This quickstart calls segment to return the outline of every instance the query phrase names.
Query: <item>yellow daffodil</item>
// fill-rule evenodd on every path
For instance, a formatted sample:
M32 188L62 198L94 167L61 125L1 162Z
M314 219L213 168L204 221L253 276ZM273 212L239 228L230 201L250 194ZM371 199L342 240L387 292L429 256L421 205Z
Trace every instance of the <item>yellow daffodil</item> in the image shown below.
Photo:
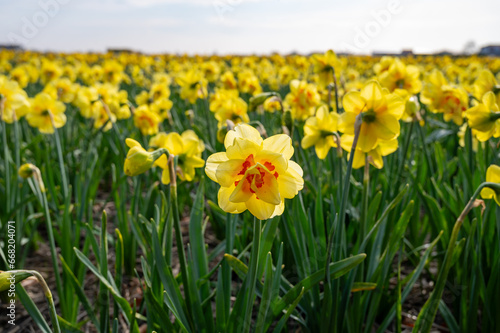
M31 111L25 116L30 126L38 128L41 133L50 134L54 133L54 127L59 128L65 125L66 122L65 107L64 103L55 99L49 94L43 92L36 95L31 102Z
M220 82L222 86L223 89L232 90L237 89L237 83L233 73L231 71L227 71L223 73L220 78Z
M195 169L203 167L205 163L201 156L202 153L205 149L204 144L192 130L187 130L180 134L175 132L167 133L161 132L152 138L150 140L149 145L153 148L164 148L168 150L170 154L178 156L178 161L176 173L181 180L192 181L195 175ZM155 164L163 169L162 176L162 181L165 185L170 183L170 173L166 156L161 156Z
M281 111L282 110L282 106L279 98L278 98L274 96L273 97L267 98L263 104L263 107L265 111L273 113L277 111Z
M466 117L467 117L469 126L475 131L477 139L483 143L493 136L494 138L500 137L500 110L494 94L490 91L485 94L482 99L483 102L471 108L466 111Z
M353 160L353 168L355 169L362 168L365 164L366 155L368 156L368 160L371 165L380 170L384 165L383 157L388 155L396 151L398 147L398 139L392 139L390 140L379 140L376 146L368 152L364 152L360 149L356 148L355 154ZM350 155L354 138L354 136L348 135L343 135L341 138L341 145L343 149L349 152L348 158L350 158Z
M378 77L380 84L391 92L392 92L396 89L403 89L407 90L411 94L417 94L422 89L422 84L419 78L420 72L416 66L410 65L405 65L400 59L395 59L386 71L383 71Z
M301 143L302 148L306 149L314 145L317 156L321 159L325 159L331 147L337 147L336 141L334 139L334 134L337 130L337 126L339 115L334 112L329 112L327 106L324 105L319 107L316 113L316 116L308 118L305 123L304 128L304 136Z
M349 135L354 135L354 127L356 116L362 112L362 123L357 147L366 153L374 149L380 140L391 140L400 135L400 125L398 120L402 117L405 107L404 101L397 94L391 94L386 90L381 88L380 84L375 81L370 81L364 86L360 92L350 92L345 95L343 99L344 113L340 115L339 124L339 131Z
M429 110L434 113L443 113L445 121L453 120L458 125L462 125L463 121L463 112L467 109L468 103L468 97L467 93L464 89L450 86L441 71L435 69L429 76L425 83L425 85L421 95L421 99L423 103L428 105Z
M494 92L496 99L496 103L500 105L500 87L494 75L488 70L483 70L479 75L473 85L473 91L474 95L478 100L482 100L485 94L491 91Z
M241 98L237 97L238 98L234 98L226 100L222 104L215 112L215 118L218 120L219 124L225 124L227 120L231 120L234 124L238 124L242 122L246 123L250 121L249 117L247 113L248 107L247 103Z
M203 76L202 72L196 69L192 69L188 71L183 73L182 73L177 77L176 81L181 88L180 95L182 99L187 99L191 104L195 103L198 98L205 98L207 95L207 88L206 90L207 83Z
M290 83L290 93L286 95L285 100L285 104L290 107L292 114L294 118L300 120L304 120L311 116L314 116L315 108L320 104L321 100L320 96L315 85L306 81L292 80Z
M30 109L30 103L26 93L23 89L21 89L16 81L10 80L4 76L0 76L0 109L2 113L0 116L1 120L11 124L16 118L18 120L22 117L27 114Z
M486 178L486 182L488 182L500 184L500 166L496 165L489 165L491 166L487 169ZM500 191L492 189L493 188L485 188L481 190L481 197L484 199L494 199L499 206L500 204Z
M150 152L146 151L140 144L140 143L133 139L127 138L126 141L126 145L130 148L127 155L124 165L124 171L126 175L131 176L135 176L143 173L150 169L154 164L156 160L165 154L166 150L164 149L157 149L156 151Z
M134 125L140 130L143 135L153 135L159 132L159 123L162 121L159 115L151 111L147 105L140 105L135 111L133 119L134 119Z
M314 72L319 74L319 82L323 87L333 82L333 70L339 73L341 64L335 53L331 50L329 50L323 54L318 54L312 55L311 59L314 66Z
M252 71L246 70L247 71L240 72L238 75L238 81L239 91L242 93L248 93L254 95L260 94L262 91L259 81L257 77Z
M283 134L276 135L263 140L259 132L250 125L240 124L227 133L224 144L226 148L226 152L215 153L208 158L205 172L209 178L221 185L218 195L219 206L225 211L231 213L240 213L248 209L257 218L263 220L282 214L284 210L284 200L292 198L303 188L302 168L296 163L290 160L294 152L290 137Z

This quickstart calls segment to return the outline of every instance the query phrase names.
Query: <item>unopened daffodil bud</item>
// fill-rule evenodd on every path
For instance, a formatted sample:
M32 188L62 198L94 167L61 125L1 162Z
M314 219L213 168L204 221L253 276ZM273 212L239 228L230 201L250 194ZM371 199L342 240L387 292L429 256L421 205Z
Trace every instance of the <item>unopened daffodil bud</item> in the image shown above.
M156 150L152 152L147 151L136 141L127 137L126 144L130 149L127 155L124 165L124 171L126 175L131 176L135 176L143 173L150 169L153 165L156 160L168 151L162 148Z
M10 289L11 285L14 285L22 281L31 276L32 275L28 272L24 271L4 271L0 272L0 293L6 291Z
M34 165L30 163L26 163L21 166L20 167L18 171L19 176L24 179L26 179L31 178L36 170L37 167Z

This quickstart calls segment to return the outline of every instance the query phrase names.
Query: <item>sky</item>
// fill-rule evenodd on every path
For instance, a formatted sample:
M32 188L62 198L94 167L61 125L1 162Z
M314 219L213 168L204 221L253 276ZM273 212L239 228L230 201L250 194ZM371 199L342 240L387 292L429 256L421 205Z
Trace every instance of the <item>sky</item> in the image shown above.
M109 48L123 48L149 53L226 54L268 54L274 52L286 53L295 52L305 54L332 49L337 52L349 52L368 55L374 51L389 52L399 52L403 49L410 49L417 53L426 53L444 51L461 52L468 41L474 41L477 48L492 44L500 44L500 0L353 0L349 1L323 0L85 0L0 0L0 44L17 43L28 49L44 51L81 52L104 52Z

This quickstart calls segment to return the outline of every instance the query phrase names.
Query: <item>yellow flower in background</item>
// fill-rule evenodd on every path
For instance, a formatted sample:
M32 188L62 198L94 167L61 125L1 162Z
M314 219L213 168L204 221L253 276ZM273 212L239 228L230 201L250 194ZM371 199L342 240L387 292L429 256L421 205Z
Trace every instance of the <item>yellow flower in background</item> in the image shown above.
M267 98L263 104L263 107L265 111L273 113L277 111L281 111L282 109L281 103L279 99L277 97L273 96L274 97Z
M486 178L486 182L488 182L500 184L500 166L496 165L492 165L487 169ZM499 206L500 204L500 191L492 189L493 188L485 188L481 190L481 197L484 199L494 199Z
M247 113L248 109L247 103L241 98L238 97L226 100L225 100L219 108L215 112L215 117L218 121L219 125L221 124L225 124L227 120L231 120L234 124L238 124L242 122L248 123L250 121L249 117Z
M181 180L192 181L195 175L195 169L203 167L206 163L201 157L202 152L205 150L205 146L193 130L187 130L180 134L175 132L167 133L161 132L152 138L150 140L149 145L153 148L163 148L167 149L169 153L178 157L178 161L176 173ZM166 184L170 184L170 174L168 166L168 160L166 156L161 156L156 162L155 164L163 169L162 176L162 183Z
M200 71L195 69L191 69L188 71L180 74L176 79L177 84L181 87L180 96L183 99L187 99L191 104L195 103L198 98L205 98L207 95L207 80L203 77L203 73Z
M483 97L481 103L471 108L466 111L466 117L467 117L469 126L475 131L476 136L479 141L484 142L493 136L494 138L500 137L500 110L493 92L489 91Z
M47 84L43 90L43 92L50 94L53 98L58 99L65 103L71 103L75 99L77 92L79 88L78 84L73 83L67 78L60 78L53 80Z
M220 80L219 80L221 84L223 89L232 90L237 89L237 83L233 73L230 71L226 71L221 75Z
M92 108L92 103L98 100L99 96L97 89L93 87L89 87L81 86L78 91L74 100L73 99L73 104L78 108L81 115L85 118L92 118L94 115Z
M26 87L30 81L30 78L24 66L16 66L10 73L10 78L18 83L21 88L26 88Z
M478 100L482 100L485 94L491 91L495 93L496 103L500 105L500 87L494 75L488 70L483 70L479 75L473 85L473 91L474 95Z
M54 128L60 128L66 124L66 115L64 114L65 106L62 102L57 100L47 93L41 92L34 97L31 101L31 111L25 116L30 126L38 128L41 133L50 134L54 133ZM51 118L53 118L53 124Z
M249 125L240 124L226 134L224 145L227 151L213 154L208 158L205 172L209 178L221 185L218 195L219 206L225 211L231 213L240 213L248 209L257 219L264 220L282 214L284 210L284 200L293 198L303 187L302 168L296 163L290 160L294 152L290 137L283 134L275 135L264 140L256 129Z
M133 139L127 138L126 141L126 145L130 148L127 155L124 165L124 171L126 175L131 176L135 176L143 173L150 169L154 164L157 159L165 153L165 149L159 149L155 151L151 152L146 151L140 144L140 143Z
M250 70L246 70L241 72L238 74L238 87L240 92L243 93L248 93L254 95L260 94L262 91L258 77L251 71Z
M355 154L353 160L353 168L356 169L362 168L365 165L365 161L367 154L369 163L375 167L375 168L380 169L384 166L383 157L395 152L398 147L398 139L392 139L390 140L379 140L376 146L368 152L364 152L360 149L356 148ZM350 135L343 135L341 138L341 145L343 149L349 152L348 158L349 160L351 152L354 136Z
M453 121L460 126L463 122L463 114L468 105L468 97L467 93L464 89L450 86L441 71L435 69L429 76L425 83L424 89L422 90L421 99L424 104L428 105L429 110L434 113L443 113L445 121Z
M378 75L378 79L381 85L386 88L392 93L395 89L403 89L407 90L411 94L417 94L422 88L422 84L419 78L420 76L420 72L416 66L412 65L405 65L400 59L395 59L389 67L389 68Z
M329 112L327 106L323 105L318 108L315 116L307 119L304 126L304 136L301 143L302 148L306 149L314 145L317 156L321 159L325 159L331 147L337 147L336 141L334 139L334 134L337 130L337 127L339 115L334 112Z
M319 82L323 87L333 82L333 77L332 70L335 70L337 76L340 69L341 63L334 52L332 50L328 50L325 54L315 54L311 56L311 61L314 66L314 72L319 74Z
M321 102L321 98L319 94L315 85L307 82L307 81L292 80L290 83L290 93L286 95L285 100L285 104L290 107L292 114L294 118L300 120L304 120L309 117L314 115L315 109Z
M40 79L42 84L44 85L51 81L60 77L62 73L62 68L57 64L56 63L46 59L47 58L43 58L42 61L42 65L40 69Z
M401 97L395 94L391 94L386 90L381 88L380 84L375 81L370 81L362 88L360 92L352 91L346 94L343 99L344 113L340 115L339 123L338 127L340 132L350 135L354 135L354 127L356 116L361 113L363 114L359 138L357 146L363 152L368 153L377 146L378 141L395 139L400 133L400 127L399 120L402 116L405 108L405 104Z
M134 125L140 130L143 135L153 135L159 132L159 123L162 121L159 115L151 111L147 105L140 105L136 110L133 117L134 121Z
M0 109L3 108L3 113L0 115L2 120L8 123L12 123L16 119L18 120L29 112L30 108L30 103L26 93L23 89L21 89L16 81L10 80L4 76L0 76L0 102L2 105Z

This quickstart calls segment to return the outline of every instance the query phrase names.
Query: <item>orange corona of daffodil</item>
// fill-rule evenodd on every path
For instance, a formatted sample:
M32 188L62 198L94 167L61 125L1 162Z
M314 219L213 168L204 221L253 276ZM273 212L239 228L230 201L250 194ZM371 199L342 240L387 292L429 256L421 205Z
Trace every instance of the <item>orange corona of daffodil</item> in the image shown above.
M317 156L321 159L325 159L331 147L338 147L334 139L334 134L337 130L337 126L339 115L334 112L329 112L327 106L324 105L319 107L316 113L316 116L308 118L304 126L304 136L301 143L302 148L306 149L314 145Z
M486 177L486 181L488 182L500 184L500 166L496 165L491 165L487 170ZM485 188L481 190L481 197L484 199L494 199L499 206L500 204L500 191L490 188Z
M292 198L303 188L302 168L296 163L290 160L294 152L290 137L283 134L278 134L263 140L259 132L250 125L240 124L226 134L225 142L226 152L215 153L208 158L205 171L209 178L221 185L218 195L219 206L225 211L231 213L240 213L248 209L257 219L264 220L282 214L284 210L284 200Z
M391 140L400 135L400 128L399 119L401 118L405 108L404 101L397 94L391 94L386 90L381 88L380 84L375 81L370 81L362 88L360 92L354 91L347 93L343 99L343 105L346 112L341 114L339 122L339 131L349 135L354 135L354 127L356 116L362 112L362 122L360 130L359 139L357 147L366 154L376 147L379 140Z
M499 106L496 102L496 98L493 92L488 92L482 97L482 102L466 111L469 126L475 131L476 136L479 141L484 142L493 136L494 138L500 137L500 111Z

